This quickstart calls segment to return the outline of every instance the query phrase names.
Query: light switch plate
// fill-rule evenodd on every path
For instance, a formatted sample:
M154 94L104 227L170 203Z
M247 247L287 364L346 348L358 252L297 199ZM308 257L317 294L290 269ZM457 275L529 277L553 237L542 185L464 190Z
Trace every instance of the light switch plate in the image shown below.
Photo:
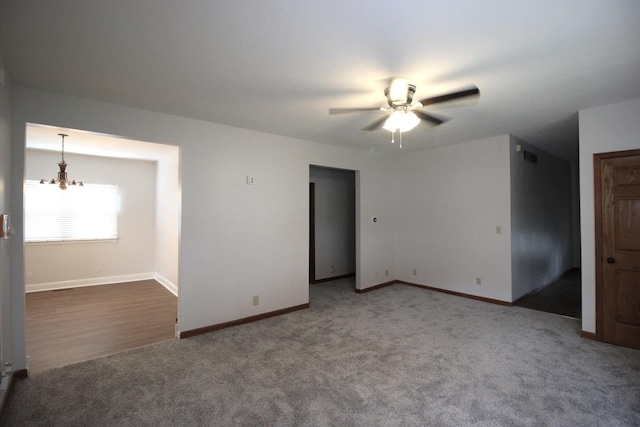
M5 239L9 237L11 233L10 218L8 214L3 214L1 215L0 216L0 238L5 238Z

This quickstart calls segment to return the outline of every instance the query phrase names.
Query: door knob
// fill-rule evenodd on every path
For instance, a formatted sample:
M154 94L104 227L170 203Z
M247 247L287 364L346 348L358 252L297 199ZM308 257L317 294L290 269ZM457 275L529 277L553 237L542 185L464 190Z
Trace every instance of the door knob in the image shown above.
M614 264L616 262L615 258L611 257L607 258L607 263L612 264Z

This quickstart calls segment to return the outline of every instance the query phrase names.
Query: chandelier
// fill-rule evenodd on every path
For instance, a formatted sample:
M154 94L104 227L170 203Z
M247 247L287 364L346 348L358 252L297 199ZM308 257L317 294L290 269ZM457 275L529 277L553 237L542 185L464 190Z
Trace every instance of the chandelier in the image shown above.
M53 178L49 181L42 179L40 180L40 184L58 184L60 189L65 190L70 186L83 186L83 182L81 181L70 180L68 179L66 170L67 164L64 159L64 138L69 135L60 133L62 134L57 134L62 137L62 143L61 160L58 164L59 168L57 179Z

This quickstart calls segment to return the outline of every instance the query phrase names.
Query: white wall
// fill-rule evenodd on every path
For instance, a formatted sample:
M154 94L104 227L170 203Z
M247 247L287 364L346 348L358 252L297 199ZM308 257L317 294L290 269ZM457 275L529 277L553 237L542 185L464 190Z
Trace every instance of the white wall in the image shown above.
M640 99L635 99L630 101L579 111L580 153L580 194L582 251L582 327L583 331L595 333L595 238L594 199L594 154L634 149L640 149Z
M512 301L552 282L572 267L573 250L572 233L572 212L571 167L569 163L558 159L512 136L510 145L511 171L511 189ZM522 154L525 150L537 155L537 163L525 161ZM523 151L515 150L518 144Z
M13 214L10 198L11 186L11 131L12 85L10 75L4 67L4 61L0 54L0 72L4 72L4 82L0 84L0 214ZM11 284L10 265L11 245L13 238L0 240L0 361L12 361L12 329L11 306Z
M179 163L179 149L175 146L175 151L171 154L159 159L157 163L156 196L155 265L156 279L175 294L178 295L179 281L179 248L180 234L181 189Z
M310 167L310 182L315 183L315 279L318 280L355 273L355 173L351 171L314 167Z
M357 170L356 178L356 288L362 290L397 278L396 241L397 208L396 175L396 159L387 157L377 158L372 155L365 155L361 167L352 167ZM389 277L379 274L377 278L375 272L380 272L389 270ZM376 224L371 221L372 217L378 218ZM317 165L322 163L314 161ZM341 167L347 169L347 165Z
M67 172L71 178L94 184L118 184L120 192L119 239L115 242L47 243L30 243L25 246L26 291L35 291L127 281L153 277L155 268L156 172L156 162L81 155L65 152L65 159L68 164ZM56 176L61 153L48 151L27 149L25 175L30 180L49 179Z
M509 135L430 149L400 156L398 160L398 243L397 260L399 280L502 301L511 301L510 198ZM481 286L476 285L476 277L481 277ZM502 233L496 235L496 227L501 227Z
M308 303L308 201L309 165L315 165L356 170L359 182L356 254L357 273L356 288L363 289L377 284L373 271L391 269L395 259L394 247L395 201L391 159L358 151L205 122L23 88L15 87L13 149L12 204L23 205L21 186L24 173L24 125L30 122L66 127L179 146L181 150L182 192L180 263L179 327L185 331ZM22 245L17 242L12 264L12 284L16 297L13 302L17 369L24 367L24 302ZM384 219L373 228L364 219L376 215ZM256 177L256 185L245 185L246 174ZM260 306L252 306L253 295L260 295ZM22 215L17 215L18 231L21 237Z

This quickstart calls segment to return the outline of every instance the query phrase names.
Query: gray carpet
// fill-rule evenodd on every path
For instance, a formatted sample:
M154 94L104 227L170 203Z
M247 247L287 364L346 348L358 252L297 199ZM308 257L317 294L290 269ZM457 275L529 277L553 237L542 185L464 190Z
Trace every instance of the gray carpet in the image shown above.
M578 337L579 321L519 307L505 307L397 284L365 294L355 294L350 280L311 286L311 309L187 339L174 340L83 363L36 374L15 384L3 421L6 426L412 426L594 426L640 426L640 351L594 342Z

